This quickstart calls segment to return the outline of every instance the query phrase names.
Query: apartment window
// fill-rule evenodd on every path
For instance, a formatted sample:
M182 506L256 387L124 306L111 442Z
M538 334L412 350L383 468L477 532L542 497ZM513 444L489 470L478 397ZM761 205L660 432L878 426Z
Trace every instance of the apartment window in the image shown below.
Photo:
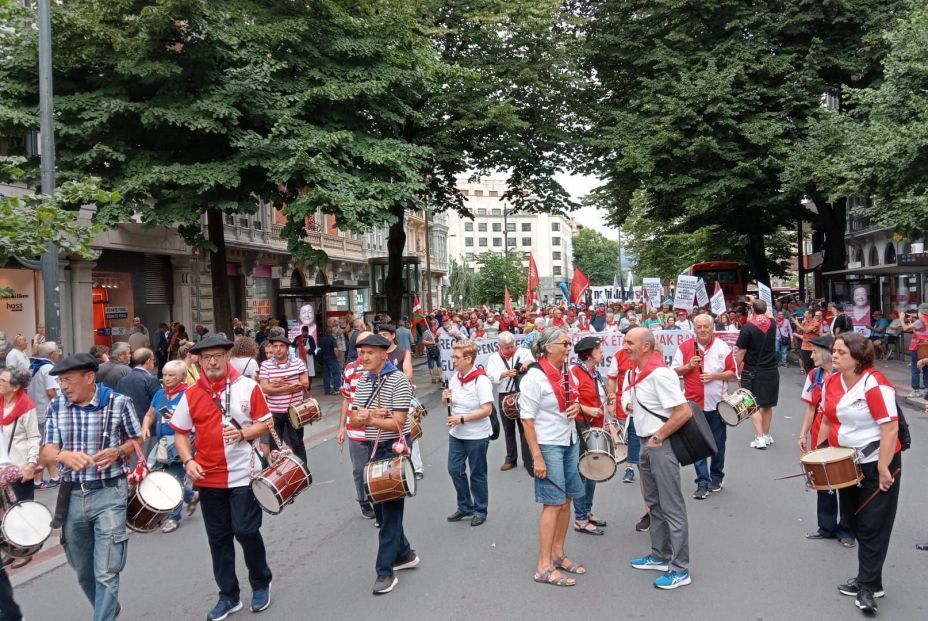
M552 245L556 246L560 246L561 244L561 238L557 237L553 238L552 239Z
M483 195L483 191L481 190L474 190L474 196L477 197L482 197Z
M487 223L485 222L482 222L478 223L478 232L487 232Z
M508 238L507 241L507 248L510 247L515 247L516 245L517 240L514 238Z
M498 216L496 217L502 216L502 212L501 209L491 209L491 215L494 216Z
M476 259L474 253L466 253L465 258L466 262L472 262Z
M480 238L479 241L478 245L481 247L488 247L487 238Z
M466 237L465 240L465 246L469 247L473 247L474 243L473 244L474 241L472 237Z
M558 276L562 275L562 270L561 266L553 266L553 275Z
M491 190L490 192L489 190L489 196L492 197L498 197L498 191Z
M458 191L459 195L464 196L466 197L468 194L468 190L464 189L459 189Z
M480 216L485 216L487 215L487 211L485 208L481 208L477 210L477 214Z
M514 223L508 222L507 225L507 232L515 232L516 230L516 224Z
M472 232L473 230L473 225L474 223L470 221L464 223L464 230L467 232Z
M522 240L522 245L525 246L531 246L532 244L532 238L530 237L523 237Z
M561 252L557 251L556 251L552 253L552 260L560 260L561 258Z
M557 222L552 222L551 225L551 230L557 232L555 231L560 231L560 224Z
M521 223L521 231L524 232L531 232L531 222Z
M501 247L502 245L502 238L493 238L493 246L496 247Z
M495 222L496 223L492 223L492 231L497 233L502 231L502 227L501 223Z

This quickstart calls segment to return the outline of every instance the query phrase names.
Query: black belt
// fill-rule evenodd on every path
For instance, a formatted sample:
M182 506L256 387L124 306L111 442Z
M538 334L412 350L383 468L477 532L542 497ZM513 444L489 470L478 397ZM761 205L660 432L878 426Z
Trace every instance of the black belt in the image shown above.
M125 479L125 475L108 479L91 481L80 483L75 482L72 491L89 491L98 490L107 487L117 487Z

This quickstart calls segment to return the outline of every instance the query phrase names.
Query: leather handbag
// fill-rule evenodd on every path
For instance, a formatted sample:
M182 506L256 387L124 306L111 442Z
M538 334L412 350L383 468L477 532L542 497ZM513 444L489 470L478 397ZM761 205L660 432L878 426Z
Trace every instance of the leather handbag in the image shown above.
M693 401L687 401L693 414L685 424L669 437L673 451L681 466L689 465L712 456L717 452L717 446L709 424L701 407ZM668 418L656 413L639 403L648 412L666 422Z

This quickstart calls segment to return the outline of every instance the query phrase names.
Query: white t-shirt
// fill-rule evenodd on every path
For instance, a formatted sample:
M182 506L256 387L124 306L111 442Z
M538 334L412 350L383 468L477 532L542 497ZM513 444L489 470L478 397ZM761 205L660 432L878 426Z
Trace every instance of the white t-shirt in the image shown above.
M259 364L254 358L248 357L233 357L230 361L233 367L243 375L254 380L259 370Z
M469 414L477 410L484 404L493 402L493 390L491 382L486 375L482 375L462 385L456 372L449 381L449 385L452 395L451 407L452 417ZM449 434L460 440L470 440L488 438L492 433L492 425L488 416L477 420L469 421L450 428Z
M681 388L679 379L674 371L666 367L655 368L646 378L622 393L623 409L630 401L632 404L636 434L640 437L648 437L658 431L665 421L646 411L645 407L669 419L672 409L687 402ZM631 382L628 373L624 385L629 386Z
M36 413L39 424L45 423L46 417L46 413L50 400L48 396L48 390L53 389L60 392L60 387L56 376L49 375L49 371L53 368L53 364L44 364L34 375L28 387L27 392L29 396L35 404Z
M540 368L533 368L526 373L520 384L520 393L519 400L520 418L534 420L534 427L538 444L569 446L576 442L578 438L575 424L561 411L555 394L545 373Z
M6 362L6 367L17 368L25 371L29 370L30 366L29 357L22 351L14 347L7 353Z
M516 378L500 378L501 374L507 370L506 362L504 362L500 353L496 352L490 356L487 362L486 369L487 374L494 387L497 394L506 393L515 391ZM524 348L518 348L513 354L508 363L508 369L516 367L521 363L526 363L526 365L535 361L530 351Z

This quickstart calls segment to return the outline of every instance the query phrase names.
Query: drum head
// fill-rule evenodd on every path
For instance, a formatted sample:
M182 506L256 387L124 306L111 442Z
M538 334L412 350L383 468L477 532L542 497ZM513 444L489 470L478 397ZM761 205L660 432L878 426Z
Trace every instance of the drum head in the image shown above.
M51 534L50 524L52 517L48 509L39 502L29 501L23 501L11 506L3 518L2 525L3 536L6 540L18 546L27 547L38 545L45 541Z
M616 462L611 454L599 452L587 452L579 459L579 469L584 478L597 482L602 482L611 479L614 475L616 471Z
M155 471L148 474L138 486L138 492L141 499L146 505L158 511L174 510L183 500L183 487L174 476L164 471Z
M737 410L725 400L718 403L717 410L724 423L730 426L736 426L740 421Z
M855 449L843 447L825 447L825 448L814 450L801 456L801 462L805 463L814 464L828 463L842 460L854 456Z
M403 457L401 460L401 468L404 483L410 496L415 496L417 489L417 482L415 478L415 474L412 462L409 458Z
M271 513L278 513L282 507L280 498L277 490L266 478L260 477L251 481L251 490L257 502L267 511Z

